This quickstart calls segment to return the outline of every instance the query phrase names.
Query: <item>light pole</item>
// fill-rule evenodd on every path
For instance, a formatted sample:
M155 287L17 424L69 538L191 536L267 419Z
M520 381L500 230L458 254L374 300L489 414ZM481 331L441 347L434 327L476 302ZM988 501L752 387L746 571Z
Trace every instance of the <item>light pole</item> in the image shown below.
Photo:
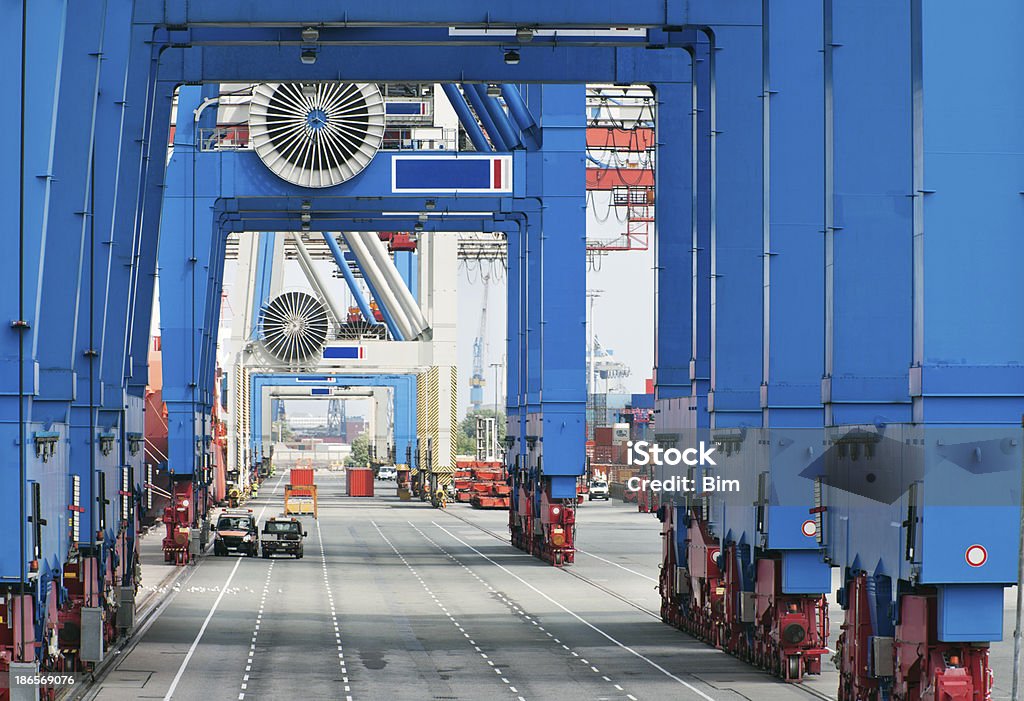
M589 301L589 316L588 320L589 342L589 363L587 377L587 397L586 406L590 409L591 417L590 421L591 429L588 439L593 439L593 427L597 425L596 408L594 396L596 390L595 357L596 337L594 319L594 301L603 294L604 290L594 289L588 289L586 295Z
M498 451L499 447L498 442L498 393L502 386L498 382L498 368L506 366L504 362L494 362L489 365L495 368L495 429L493 441L494 445L490 446L490 453L496 455L500 454Z
M499 368L503 367L505 363L490 363L490 367L494 368L495 381L494 386L495 416L497 416L499 409L499 393L500 389L499 378Z

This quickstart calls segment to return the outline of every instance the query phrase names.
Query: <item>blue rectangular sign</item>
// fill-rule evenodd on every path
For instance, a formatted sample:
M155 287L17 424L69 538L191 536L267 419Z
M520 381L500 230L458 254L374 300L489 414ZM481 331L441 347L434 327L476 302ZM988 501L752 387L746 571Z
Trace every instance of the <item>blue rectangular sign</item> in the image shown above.
M392 158L392 192L455 193L459 192L474 193L512 192L512 158L507 155L496 156L452 155L408 156L397 155Z
M326 359L360 359L364 357L363 347L349 347L329 346L324 349L323 356Z

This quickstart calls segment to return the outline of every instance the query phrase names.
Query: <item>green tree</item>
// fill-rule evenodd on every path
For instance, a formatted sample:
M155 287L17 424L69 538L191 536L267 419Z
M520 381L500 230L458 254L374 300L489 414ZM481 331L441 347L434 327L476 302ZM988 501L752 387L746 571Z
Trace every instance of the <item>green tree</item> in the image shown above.
M345 465L351 467L369 467L369 437L365 433L356 437L351 443L352 452L346 459Z
M476 411L469 411L466 416L460 423L457 435L456 450L459 455L476 455L476 417L496 417L499 444L504 441L506 429L506 421L504 412L487 409L481 409Z

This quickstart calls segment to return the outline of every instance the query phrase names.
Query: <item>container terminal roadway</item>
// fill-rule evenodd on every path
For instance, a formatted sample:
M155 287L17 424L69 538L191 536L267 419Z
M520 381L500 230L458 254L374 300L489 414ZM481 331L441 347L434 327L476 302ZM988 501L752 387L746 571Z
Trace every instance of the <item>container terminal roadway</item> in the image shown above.
M391 483L378 482L376 498L347 498L341 473L318 471L319 519L303 518L308 533L304 559L225 557L204 556L178 578L131 641L80 698L113 701L141 699L224 700L289 699L402 700L673 699L700 701L796 701L834 697L838 679L832 663L802 685L788 685L660 622L656 581L660 558L659 522L622 503L585 503L580 510L580 538L575 566L555 569L511 547L505 538L507 511L476 511L461 503L440 512L423 503L398 501ZM249 505L261 520L280 512L285 476L272 476ZM837 613L833 610L832 645L838 632Z

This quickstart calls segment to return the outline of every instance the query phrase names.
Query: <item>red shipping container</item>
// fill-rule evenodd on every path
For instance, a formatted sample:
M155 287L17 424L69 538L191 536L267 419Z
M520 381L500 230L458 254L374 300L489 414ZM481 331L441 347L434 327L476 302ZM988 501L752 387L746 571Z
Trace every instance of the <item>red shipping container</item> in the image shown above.
M289 480L291 485L296 486L308 486L314 484L314 470L311 468L291 468Z
M347 495L354 497L370 497L374 496L374 481L373 470L368 468L346 468L346 481Z

